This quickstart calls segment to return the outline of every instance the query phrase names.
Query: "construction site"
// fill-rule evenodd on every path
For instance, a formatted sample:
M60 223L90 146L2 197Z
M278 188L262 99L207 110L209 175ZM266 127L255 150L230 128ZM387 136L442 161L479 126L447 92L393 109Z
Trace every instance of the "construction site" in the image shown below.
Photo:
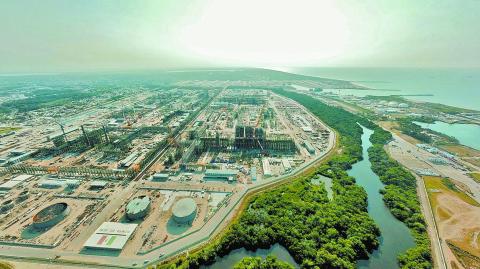
M222 225L225 218L248 190L289 174L326 154L333 145L334 135L325 125L299 104L265 89L226 89L190 90L170 90L141 98L141 102L130 102L130 106L108 114L92 113L86 118L78 116L68 123L57 121L41 132L43 138L33 146L29 142L16 147L17 162L6 164L0 179L0 244L39 249L43 251L58 250L95 259L97 255L119 257L158 256L160 249L174 247L176 242ZM17 145L22 141L22 137L13 136L11 142Z

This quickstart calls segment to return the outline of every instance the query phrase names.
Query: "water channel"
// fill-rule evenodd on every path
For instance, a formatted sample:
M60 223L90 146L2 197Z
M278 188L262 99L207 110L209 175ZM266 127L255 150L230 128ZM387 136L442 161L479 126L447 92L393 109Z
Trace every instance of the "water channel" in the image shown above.
M363 151L363 160L353 165L352 169L348 171L348 174L356 178L357 184L363 187L367 193L368 197L368 213L379 227L381 232L379 248L371 254L368 260L361 260L357 262L357 267L360 268L376 269L380 268L389 269L398 268L397 259L398 254L402 253L409 248L414 246L414 241L407 227L393 216L385 205L379 192L384 186L376 174L371 169L371 164L368 158L368 149L371 145L369 139L373 131L363 127L362 141ZM223 257L217 259L213 265L202 267L204 269L218 269L231 268L244 257L249 256L256 256L265 258L268 255L272 255L295 266L295 268L299 268L299 266L285 248L278 244L274 244L270 249L259 249L255 251L248 251L244 248L235 250Z
M363 127L362 141L363 153L363 160L353 165L352 169L348 171L349 175L355 177L357 184L363 187L367 193L368 197L368 213L379 227L381 232L379 248L371 254L368 260L361 260L357 262L357 268L386 268L384 269L398 268L397 261L397 255L414 246L414 241L407 227L393 216L385 205L379 192L384 186L376 174L371 169L371 164L368 158L368 148L372 145L369 139L373 131Z

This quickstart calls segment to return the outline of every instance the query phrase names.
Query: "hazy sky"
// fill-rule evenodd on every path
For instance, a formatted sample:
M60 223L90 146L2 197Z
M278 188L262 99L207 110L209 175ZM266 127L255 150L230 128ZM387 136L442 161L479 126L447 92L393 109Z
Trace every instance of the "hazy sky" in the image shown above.
M355 66L480 67L480 0L315 0L130 0L94 1L62 0L0 0L0 72L43 72L58 71L192 67L216 65L221 66Z

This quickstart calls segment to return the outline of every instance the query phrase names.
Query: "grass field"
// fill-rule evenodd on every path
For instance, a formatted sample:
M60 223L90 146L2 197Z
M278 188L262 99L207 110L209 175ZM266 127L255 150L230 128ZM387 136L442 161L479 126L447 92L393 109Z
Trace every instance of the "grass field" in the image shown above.
M11 269L15 268L10 264L5 262L0 261L0 269Z
M480 156L480 151L476 150L466 146L460 145L454 145L450 144L448 145L439 145L440 148L455 154L458 156L463 157L476 157Z
M13 131L19 130L21 128L13 127L0 127L0 135L6 133Z
M432 208L436 208L437 204L437 199L435 199L439 192L449 194L457 197L469 204L475 206L480 206L480 204L472 198L463 192L458 190L453 189L450 184L448 179L440 178L442 177L425 176L423 178L427 189L431 204L432 204Z
M469 158L471 159L462 159L469 163L474 165L478 167L480 167L480 159L475 159Z
M468 173L470 177L476 181L478 183L480 183L480 173L476 172L472 172L474 173Z

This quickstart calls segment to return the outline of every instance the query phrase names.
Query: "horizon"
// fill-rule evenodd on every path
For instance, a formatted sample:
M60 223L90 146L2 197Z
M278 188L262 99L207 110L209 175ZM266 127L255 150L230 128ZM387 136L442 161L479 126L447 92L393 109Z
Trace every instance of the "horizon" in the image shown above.
M450 0L439 3L434 1L392 3L379 0L372 0L360 3L352 0L333 1L329 0L317 1L305 0L300 3L290 0L280 2L271 0L258 2L252 0L239 2L232 0L225 1L211 0L179 1L145 1L141 5L123 1L101 1L66 5L63 1L54 0L38 2L27 0L0 3L0 29L4 38L0 45L1 73L77 72L120 71L168 69L235 67L271 68L280 66L341 68L358 67L382 68L386 66L393 68L480 68L480 40L476 18L480 10L480 1L466 0L459 6L457 1Z

